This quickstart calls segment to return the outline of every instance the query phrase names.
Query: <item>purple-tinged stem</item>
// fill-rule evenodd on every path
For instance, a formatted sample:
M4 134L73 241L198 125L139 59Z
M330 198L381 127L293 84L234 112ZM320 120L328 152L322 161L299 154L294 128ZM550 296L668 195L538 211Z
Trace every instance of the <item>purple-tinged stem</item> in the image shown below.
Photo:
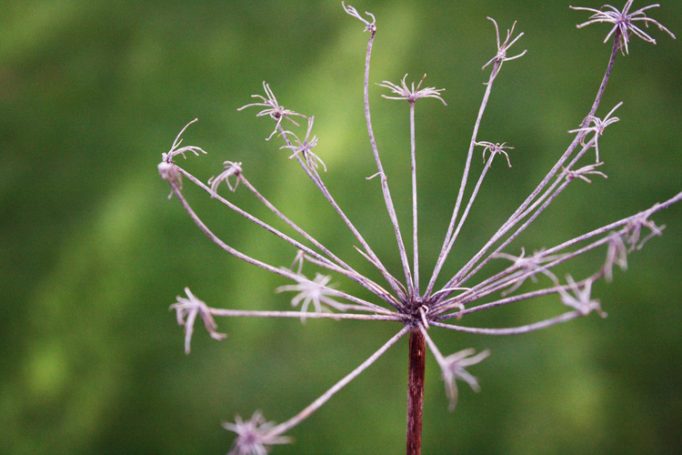
M489 254L476 266L464 276L460 278L459 284L466 282L486 265L500 252L505 248L525 230L570 184L572 180L568 179L564 173L560 173L549 187L533 204L520 214L516 218L513 222L508 223L501 236L505 234L530 213L532 213L531 217L527 220L512 234ZM581 150L572 159L566 169L572 169L579 160L591 149L596 146L597 140L597 135L583 146Z
M414 295L414 288L407 255L398 220L388 184L388 178L384 171L374 133L372 124L369 97L369 84L372 50L376 33L371 31L366 53L363 89L364 107L364 114L371 147L378 171L378 175L380 179L382 192L389 217L392 224L402 264L409 295Z
M272 428L268 433L269 437L283 434L299 424L311 415L321 407L338 392L351 382L369 367L410 330L409 326L405 326L387 342L366 360L338 382L308 406L290 419Z
M503 235L507 232L510 224L514 224L518 216L522 214L544 188L552 177L557 173L576 148L582 141L587 133L585 131L581 131L576 134L574 139L561 157L533 191L483 247L448 283L447 287L451 287L453 283L459 282L460 278L469 272L474 265L481 259L492 245ZM589 118L595 114L600 104L612 73L618 53L617 36L613 45L608 64L590 111L581 124L582 129L589 123Z
M222 309L210 308L209 311L213 316L220 317L235 317L258 318L290 318L348 320L394 321L401 321L405 319L400 315L396 314L377 315L375 314L369 315L363 314L315 312L285 311L262 311L240 310Z
M430 295L443 265L449 254L451 246L449 242L454 230L468 180L473 154L477 140L480 126L491 95L492 89L500 66L500 62L495 62L488 80L483 97L474 126L470 142L463 174L455 204L448 228L433 272L426 290L425 295Z
M677 203L682 202L682 192L661 203L658 203L648 209L631 216L601 227L546 250L544 254L552 254L594 237L608 232L625 225L640 217L648 217Z
M354 276L353 280L359 283L369 291L391 304L397 304L394 297L379 285L361 274L354 269L344 261L339 258L320 242L306 231L295 223L275 206L253 186L251 182L242 174L240 178L242 182L264 205L289 226L309 241L321 251Z
M284 268L278 268L257 259L251 257L228 245L210 230L191 207L186 199L175 183L171 183L171 187L173 192L180 201L183 207L193 221L202 232L215 244L228 253L245 262L277 275L293 280L295 280L299 277L294 273Z
M278 268L259 260L245 254L228 245L217 236L201 219L191 207L189 203L179 189L175 184L171 184L172 190L179 200L190 217L203 233L213 242L226 252L250 264L277 275L296 281L301 278L299 275L285 268ZM347 300L356 303L374 311L378 309L386 310L382 308L339 290L331 288L324 288L330 294ZM343 273L343 270L338 268L332 270Z
M425 362L426 352L425 339L418 327L413 327L410 333L409 346L408 387L407 421L406 455L421 455L423 415L423 404L425 369Z
M178 166L177 168L181 174L197 186L210 194L215 199L227 207L260 227L292 245L296 248L308 254L317 260L318 265L345 276L354 281L364 286L364 280L357 272L340 267L315 251L295 240L254 216L245 211L221 196L213 193L210 188L191 174ZM344 292L344 298L353 301L360 300ZM396 307L395 300L387 297L386 301ZM365 286L369 290L377 294L371 286ZM377 306L363 301L363 305L369 304L373 307Z
M296 158L304 171L321 192L325 198L336 212L350 231L366 252L371 262L381 273L397 295L404 297L404 293L398 280L392 276L358 230L338 204L319 175L315 170L308 167L300 154L296 154ZM283 138L287 146L292 145L284 129L278 124L278 132Z
M455 230L452 234L448 243L446 251L445 259L454 245L471 209L476 198L480 190L482 184L491 166L495 156L495 154L491 154L484 167L479 178L476 183L475 186L463 213ZM441 266L445 263L441 262Z
M416 151L415 113L415 101L410 101L410 135L411 157L412 191L413 239L413 268L414 290L415 294L419 295L420 291L419 274L419 253L418 230L418 211L417 188L417 174Z
M431 325L463 333L482 335L500 336L519 335L524 334L548 328L552 326L567 322L584 315L577 311L572 311L553 318L530 324L518 327L494 329L486 328L477 328L467 327L436 322L431 322Z
M542 266L537 270L532 270L519 275L505 281L504 275L514 271L517 267L513 265L474 287L455 297L436 304L434 308L441 314L473 300L477 300L514 283L528 278L542 270L548 270L596 248L607 244L614 230L622 227L641 217L648 217L677 203L682 202L682 192L661 203L656 204L650 208L567 241L544 251L544 255L548 256L553 255L573 246L601 235L605 236L568 254L563 254L558 258ZM461 310L452 315L442 316L443 320L453 317L459 317L474 312L543 295L554 293L566 288L561 286L528 293L503 299L466 310ZM592 282L602 275L601 270L596 276L591 278ZM618 233L625 234L624 229ZM486 286L482 290L480 286Z
M474 313L514 303L552 294L558 293L560 289L565 290L569 288L568 286L554 286L554 287L538 290L501 299L474 307L462 310L449 314L440 316L439 319L444 320L459 318ZM582 280L576 283L580 285L584 284Z

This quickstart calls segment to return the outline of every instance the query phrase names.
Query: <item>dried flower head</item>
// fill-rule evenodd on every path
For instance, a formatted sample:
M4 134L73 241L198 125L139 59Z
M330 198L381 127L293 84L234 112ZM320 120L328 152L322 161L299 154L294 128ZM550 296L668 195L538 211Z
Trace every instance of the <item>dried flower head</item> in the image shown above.
M602 311L599 300L593 299L591 293L593 281L590 279L585 280L582 287L569 275L567 278L567 288L558 287L562 303L576 310L580 315L585 316L593 312L597 312L602 317L606 317L606 313Z
M556 281L556 275L548 268L544 265L559 259L561 255L547 255L544 249L536 251L531 256L526 256L525 250L522 246L520 255L516 256L502 252L496 253L493 257L512 261L514 267L520 271L519 278L511 283L511 287L502 293L503 296L513 293L529 279L536 284L537 281L537 274L540 273L548 277L553 281Z
M319 141L317 136L312 135L312 131L314 124L314 115L307 118L307 126L306 135L302 141L294 132L288 131L282 131L281 134L284 137L293 137L294 141L293 143L289 141L284 145L279 148L284 149L289 149L292 153L289 158L292 159L299 156L303 156L304 161L310 170L316 170L320 164L326 173L327 167L322 159L312 151L317 146Z
M409 86L406 82L407 74L405 74L401 80L400 85L398 85L389 81L384 81L378 85L388 89L397 96L380 95L384 98L392 100L405 100L411 103L415 103L418 99L427 98L433 98L441 101L443 105L447 105L441 94L446 89L438 89L434 87L426 87L422 89L421 87L427 76L425 73L417 85L413 81Z
M467 383L474 392L480 392L480 387L477 378L470 374L466 368L480 363L490 355L490 351L486 350L482 351L477 354L475 349L470 348L459 351L446 357L444 357L429 335L425 326L420 326L419 329L435 358L441 370L445 386L446 395L449 401L449 410L453 412L456 407L458 399L458 395L457 380L461 380Z
M212 197L216 197L218 194L218 188L223 181L230 191L234 192L238 187L242 171L241 162L224 161L223 165L224 167L223 171L219 174L210 178L207 182L212 192Z
M596 117L620 50L626 53L629 33L653 41L636 24L663 26L643 15L656 4L631 13L632 0L627 2L622 13L607 5L604 12L581 7L596 14L586 23L611 22L615 27L608 35L617 37L593 102L571 142L558 156L557 161L523 201L473 255L443 281L441 275L497 155L503 155L511 168L507 144L480 141L479 134L491 94L504 62L521 58L527 51L508 57L509 50L524 34L514 34L515 22L502 40L497 22L489 18L495 27L497 53L483 68L492 64L468 146L460 186L438 256L426 287L421 288L419 248L415 103L420 98L435 98L444 103L440 89L407 82L404 76L399 85L386 81L379 85L392 93L384 98L409 101L410 164L412 193L412 246L410 259L373 128L369 92L372 51L377 29L373 14L360 15L354 7L343 4L344 12L363 23L369 34L364 60L363 105L366 128L383 199L402 269L401 276L394 276L333 195L317 168L325 165L313 151L319 140L312 133L314 119L281 107L269 85L263 82L265 95L253 95L257 102L239 108L260 107L257 117L268 117L276 124L268 139L278 137L306 176L332 208L343 227L348 229L358 252L382 277L376 281L336 255L329 247L295 223L242 175L240 163L225 162L225 170L206 184L173 162L173 156L205 153L199 147L180 147L182 129L169 152L163 154L159 171L191 219L209 239L228 254L291 283L277 287L275 291L295 293L291 301L294 311L257 311L209 308L189 291L171 307L177 311L178 323L185 327L185 349L189 352L194 322L200 315L209 334L216 339L223 339L212 317L249 317L362 320L396 325L394 335L360 364L292 418L275 426L256 412L250 420L223 424L237 435L231 454L264 455L272 445L290 442L283 434L303 422L409 333L408 453L419 453L426 344L440 366L451 409L457 404L457 381L462 381L478 392L479 382L467 370L490 356L487 350L464 349L445 358L428 333L437 329L488 336L522 335L596 313L605 316L598 301L592 297L592 284L603 278L612 280L614 266L627 267L628 253L639 248L652 236L663 233L650 217L682 200L682 192L650 208L526 256L523 246L519 256L504 253L576 179L590 183L593 176L607 177L600 169L598 140L608 126L618 121L614 114L621 104L617 104L603 119ZM191 206L179 183L181 175L232 211L287 244L297 253L290 267L277 266L237 250L212 231ZM467 321L470 314L550 295L556 295L566 308L557 316L513 327L478 327L448 323L452 318ZM232 190L240 183L297 236L265 222L216 193L222 181ZM592 275L577 281L570 276L561 284L555 268L597 248L606 248L606 259ZM330 285L332 274L351 281L371 297L363 298ZM544 275L552 284L526 292L517 292L523 284ZM298 126L292 117L308 118L305 134L300 140L301 130L283 128L283 118ZM487 275L482 273L499 257L512 263ZM317 268L314 279L307 278L302 272L304 265ZM477 147L482 147L483 167L473 159ZM592 148L596 148L596 162L583 162ZM473 172L480 172L472 186Z
M301 274L303 266L305 262L305 257L306 259L305 252L302 250L298 250L295 256L290 269L296 273L297 274Z
M317 273L313 281L302 275L297 276L297 284L279 286L275 291L279 293L284 292L298 292L291 300L291 304L294 308L300 306L300 311L304 314L300 317L305 320L305 314L312 303L315 312L324 312L329 308L341 311L345 311L346 306L331 297L336 294L334 289L328 286L331 280L330 276Z
M508 167L512 167L509 156L507 150L513 150L515 147L509 146L505 143L494 143L486 141L480 141L475 144L483 148L482 156L484 161L486 160L486 155L490 152L491 158L497 155L503 155L507 161Z
M655 222L649 219L650 215L649 213L643 213L628 222L625 229L625 240L629 247L629 251L639 250L652 238L656 236L661 236L665 227L656 225ZM642 229L649 229L649 234L642 238Z
M476 354L475 349L469 348L450 355L445 357L443 365L441 365L446 388L446 393L450 401L449 410L454 410L456 406L458 397L458 391L456 381L461 380L467 383L473 391L479 392L480 388L477 378L469 373L466 368L480 363L490 355L490 350L485 350Z
M228 455L267 455L271 446L275 445L290 444L291 438L272 432L275 427L274 422L268 422L258 410L252 415L251 419L245 421L239 416L235 416L235 422L224 422L222 427L227 430L236 433L237 437Z
M585 11L593 13L587 21L576 26L581 28L598 23L607 23L614 24L604 40L605 44L611 37L615 36L618 41L621 52L625 55L629 53L629 45L630 35L633 34L648 43L656 45L656 40L650 35L642 29L641 24L647 29L652 24L675 39L675 35L658 21L647 16L645 12L651 9L660 7L659 3L646 6L634 11L630 11L635 0L627 0L622 10L610 5L603 5L601 10L587 7L578 7L570 6L572 10Z
M564 169L565 174L568 181L579 179L587 183L591 184L592 180L587 176L598 176L606 179L609 177L604 173L596 169L603 165L603 162L597 162L597 163L584 166L576 170Z
M168 152L162 153L162 159L157 168L161 178L165 180L171 185L182 186L182 176L174 162L174 158L178 156L185 158L187 153L190 153L199 156L208 152L197 146L187 146L181 147L183 140L183 134L190 126L199 120L195 118L186 124L180 131L175 138Z
M500 70L504 62L516 60L527 54L527 49L518 54L510 57L506 56L509 50L518 40L524 36L523 31L514 37L514 30L517 24L515 20L510 30L508 28L504 41L501 40L499 27L495 19L491 17L486 18L493 23L495 29L497 50L496 55L487 62L482 68L482 70L493 64L493 77L496 77Z
M350 5L346 5L345 2L342 2L342 6L345 12L352 17L353 17L361 22L365 25L365 31L369 32L373 35L377 32L376 24L376 19L374 15L369 12L364 12L369 18L370 20L363 18L356 8Z
M217 331L217 325L211 313L209 308L204 302L200 300L186 287L185 289L186 297L177 296L177 302L171 305L171 309L176 311L178 325L185 327L185 353L189 354L191 350L191 342L195 321L198 314L201 318L206 330L213 339L219 341L225 339L227 335Z
M258 117L269 117L275 121L275 128L272 132L266 139L268 141L277 133L282 122L285 119L298 127L298 123L291 117L300 117L305 118L306 116L288 109L280 105L274 93L268 83L264 81L262 84L264 90L265 96L257 94L250 95L251 97L261 101L253 103L250 103L240 107L236 110L241 111L251 107L257 107L264 108L255 115Z
M619 102L616 106L610 110L603 120L593 115L589 116L583 124L586 125L576 129L570 130L569 133L575 133L584 134L581 143L585 147L588 143L586 142L588 133L593 133L592 142L590 143L594 146L596 154L596 162L600 163L599 139L604 133L606 128L611 125L621 120L617 117L612 116L616 110L620 108L623 104L623 102Z
M602 268L606 280L610 282L613 280L613 270L614 266L618 266L622 270L626 270L628 265L627 257L628 255L628 251L622 236L620 233L614 233L609 237L605 263Z

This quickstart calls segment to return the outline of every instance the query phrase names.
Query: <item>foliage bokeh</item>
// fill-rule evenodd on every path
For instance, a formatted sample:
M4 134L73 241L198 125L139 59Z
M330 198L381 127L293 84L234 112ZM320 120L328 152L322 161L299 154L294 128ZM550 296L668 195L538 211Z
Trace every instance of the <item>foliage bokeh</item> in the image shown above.
M393 333L393 325L325 321L219 320L229 339L217 344L198 330L190 357L182 353L182 335L167 307L187 284L211 306L259 309L288 308L287 298L272 291L282 282L224 255L197 231L158 177L155 165L181 126L196 116L201 120L186 137L210 153L186 165L205 179L219 171L223 160L241 161L251 180L289 214L346 258L357 258L350 236L284 152L263 140L272 125L236 110L267 79L286 106L316 116L321 155L329 167L328 184L380 255L397 271L398 265L376 184L363 179L374 172L361 114L361 82L365 37L336 1L199 1L5 0L0 15L0 186L3 317L0 321L1 453L225 453L232 439L219 422L260 409L273 421L287 419L366 357ZM680 450L682 362L682 281L682 210L674 207L655 218L669 228L631 258L629 271L595 289L610 317L592 318L519 338L490 339L439 332L435 337L447 353L466 347L491 348L493 356L474 371L483 386L482 394L463 391L457 411L450 415L435 362L427 363L424 453L672 453ZM425 102L417 114L423 257L432 263L447 223L483 81L480 67L494 52L493 31L484 16L492 15L505 25L518 18L528 56L504 66L481 135L514 144L512 170L496 166L472 214L450 270L492 233L557 157L590 103L607 58L606 27L574 28L584 15L569 11L567 2L440 1L362 1L355 6L375 12L379 26L372 77L375 82L428 72L430 84L446 88L447 107ZM618 60L604 106L623 100L622 122L610 128L600 143L610 180L571 188L515 246L534 250L642 209L679 192L682 130L681 45L662 35L656 48L636 41L629 56ZM297 443L276 453L401 453L405 421L406 350L403 342L292 434ZM376 86L372 97L377 134L404 225L409 226L407 108L379 98ZM293 251L190 191L202 213L231 244L277 264L289 264ZM506 326L534 320L560 307L553 298L470 319L475 324ZM675 32L682 33L682 3L667 0L653 15ZM601 255L574 264L576 273L593 271ZM267 214L244 194L236 199L257 214Z

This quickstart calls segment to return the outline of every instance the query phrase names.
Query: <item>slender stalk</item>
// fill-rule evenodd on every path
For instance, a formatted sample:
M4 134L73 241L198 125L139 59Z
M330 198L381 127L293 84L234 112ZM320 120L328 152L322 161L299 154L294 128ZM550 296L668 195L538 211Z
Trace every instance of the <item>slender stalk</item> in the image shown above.
M515 224L518 216L522 214L544 188L552 177L557 173L576 148L582 141L587 133L582 131L577 133L575 137L564 153L548 173L520 206L514 212L503 225L467 264L449 281L446 287L452 287L454 283L458 283L461 277L468 273L471 269L485 254L492 245L505 233L510 229L509 225ZM619 48L618 45L618 36L614 42L606 69L593 103L589 112L581 124L582 129L589 123L589 118L595 114L600 104L613 71Z
M381 297L385 301L393 307L399 310L405 306L391 294L379 286L374 284L371 280L368 280L368 289L374 294ZM321 267L325 267L324 264L313 257L307 257L306 260L310 263ZM372 290L370 286L376 286L376 289ZM374 305L378 308L384 308L377 305Z
M299 164L306 174L318 188L322 194L339 216L365 251L371 262L381 273L394 291L399 296L404 296L404 293L398 280L389 272L369 245L362 235L336 201L317 172L307 166L300 154L296 154L296 158ZM292 145L284 129L278 124L278 132L288 146Z
M544 251L544 255L548 256L553 255L573 246L601 235L604 235L604 237L574 251L563 254L556 259L542 266L542 269L548 270L598 247L608 243L610 235L617 229L627 225L637 219L643 217L648 217L677 203L682 201L682 193L678 193L677 195L661 203L658 203L648 209L610 224L603 226L588 233L577 237L550 248ZM486 289L485 293L477 292L478 285L466 292L472 292L472 300L480 298L495 290L499 290L501 286ZM513 279L515 280L527 278L535 272L529 272ZM498 276L505 273L504 271L484 281L485 282L495 281ZM624 235L628 230L624 228L617 232ZM505 282L502 287L512 284L510 282Z
M405 326L378 350L367 359L318 398L292 418L272 428L268 434L273 436L283 434L299 424L311 415L321 407L338 392L351 382L379 358L392 346L410 330L409 326Z
M562 255L549 263L542 265L542 269L548 270L587 252L608 243L610 235L618 228L623 228L619 232L622 236L626 231L625 226L637 219L650 216L675 204L682 201L682 192L665 201L654 205L648 209L596 229L555 246L544 251L544 255L550 256L598 236L604 235L604 237L574 251ZM528 278L539 271L525 272L519 275L504 277L508 273L513 272L516 266L510 266L509 268L485 280L472 288L453 298L436 303L434 307L441 314L468 302L477 300L514 283L516 281ZM507 303L546 294L529 293L500 300ZM459 316L480 310L475 308L458 312L455 316ZM487 304L480 307L483 309L497 305ZM525 298L517 298L525 295Z
M417 188L417 175L416 152L415 114L415 101L410 102L410 134L411 156L412 191L413 238L413 277L415 294L419 295L420 291L419 276L419 254L418 231L418 211Z
M461 205L468 180L473 154L483 116L487 107L495 80L499 72L500 62L495 62L491 71L473 129L461 182L453 211L443 244L426 291L424 295L429 295L432 291L442 267L449 253L449 241L454 229Z
M518 216L512 223L508 223L508 227L504 230L503 235L507 232L528 215L533 213L521 226L489 254L476 266L464 276L460 278L459 285L465 282L472 276L478 272L494 258L496 254L500 252L522 233L547 207L574 181L567 178L565 174L562 173L556 176L555 180L541 196L537 198L535 202ZM583 156L597 144L597 136L583 146L580 152L575 155L567 167L567 169L572 169Z
M174 194L180 201L183 207L197 227L213 242L226 252L245 262L277 275L285 277L295 281L298 277L295 273L283 268L278 268L259 260L245 254L228 245L224 242L214 233L209 229L192 208L178 187L175 183L171 183L171 187Z
M190 217L201 231L213 242L226 252L245 262L277 275L296 281L300 278L299 275L285 268L278 268L247 255L236 249L228 245L213 232L201 219L192 208L176 184L172 183L171 186L173 192L180 201L183 207ZM332 295L340 297L348 300L373 311L386 312L386 309L382 308L339 290L331 288L326 288L326 291Z
M383 315L373 314L367 315L363 314L333 313L324 313L292 311L266 311L244 310L234 310L210 308L209 311L212 315L219 317L235 317L258 318L290 318L348 320L389 321L400 321L405 318L397 314L387 314Z
M409 347L408 386L407 423L406 451L407 455L421 455L423 414L423 404L425 369L425 361L426 349L424 336L417 326L410 331Z
M549 288L533 291L518 295L497 300L453 313L445 315L439 317L440 320L445 320L462 317L474 313L498 307L517 302L533 299L539 297L558 293L562 290L566 290L570 287L566 285L562 285ZM579 287L588 281L593 281L596 277L590 277L588 279L576 282Z
M363 90L364 106L364 114L371 147L376 164L386 208L393 228L408 289L408 294L414 295L414 288L407 255L398 220L388 184L388 178L384 171L372 125L369 97L369 83L371 60L373 45L376 33L372 31L369 38L366 52L364 78Z
M480 290L473 288L470 295L468 291L458 296L450 301L451 303L445 304L445 302L436 306L439 313L458 307L471 301L478 300L511 285L520 280L525 280L540 272L546 272L559 265L583 254L606 244L609 242L610 234L570 253L564 254L552 261L539 267L538 270L525 271L519 275L503 278L495 282L488 284L484 289ZM566 289L562 286L556 286L556 291ZM556 278L552 278L552 275L547 275L551 277L556 283ZM463 310L460 314L464 314Z
M564 323L584 315L577 311L571 311L563 314L559 316L538 322L518 327L493 329L489 328L477 328L467 327L436 322L431 322L431 325L459 332L464 333L483 335L502 336L526 334L535 331L545 329L558 324Z
M397 303L394 297L379 285L358 272L344 261L337 256L324 245L294 222L273 204L242 174L240 178L243 184L270 210L279 218L319 249L326 255L338 264L353 274L353 279L361 284L371 292L388 302L393 304Z
M482 261L465 275L461 276L456 283L460 285L467 281L472 276L479 271L492 260L495 254L503 250L507 246L530 225L534 222L537 218L558 196L571 182L566 179L560 186L555 193L548 197L540 207L511 235L504 241L490 254ZM455 285L455 280L448 285Z
M295 223L264 196L242 173L239 177L240 180L247 189L262 203L279 218L299 234L309 241L329 258L335 261L338 265L356 273L350 266L333 253L324 245L302 228Z
M491 154L484 167L479 178L476 183L468 202L456 228L452 234L448 242L444 259L445 259L453 247L466 220L476 198L480 190L480 188L493 162L495 155ZM439 262L437 272L439 272L445 260ZM435 276L439 275L436 272Z
M604 234L617 228L625 225L641 217L648 217L677 203L682 202L682 191L674 196L663 202L656 204L650 208L628 217L601 227L582 235L574 238L556 246L546 250L544 254L552 254L599 235Z
M329 270L343 275L356 282L383 299L388 303L395 306L395 300L388 296L376 292L376 287L366 284L367 280L362 277L358 272L338 265L311 249L240 208L228 200L219 195L213 193L210 188L191 174L178 166L177 168L183 176L187 178L214 198L227 207L260 227L309 255L313 258L317 259L317 264ZM363 304L368 304L368 302L360 302L354 297L344 293L347 299ZM370 304L366 306L372 306L376 307L376 305Z

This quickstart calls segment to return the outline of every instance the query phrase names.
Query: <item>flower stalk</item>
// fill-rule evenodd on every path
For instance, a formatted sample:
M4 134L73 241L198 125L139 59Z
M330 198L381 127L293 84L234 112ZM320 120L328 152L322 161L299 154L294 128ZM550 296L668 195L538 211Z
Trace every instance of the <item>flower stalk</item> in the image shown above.
M426 352L425 337L419 329L416 327L411 329L409 341L408 383L407 418L406 453L409 455L420 455L422 443L423 407Z

